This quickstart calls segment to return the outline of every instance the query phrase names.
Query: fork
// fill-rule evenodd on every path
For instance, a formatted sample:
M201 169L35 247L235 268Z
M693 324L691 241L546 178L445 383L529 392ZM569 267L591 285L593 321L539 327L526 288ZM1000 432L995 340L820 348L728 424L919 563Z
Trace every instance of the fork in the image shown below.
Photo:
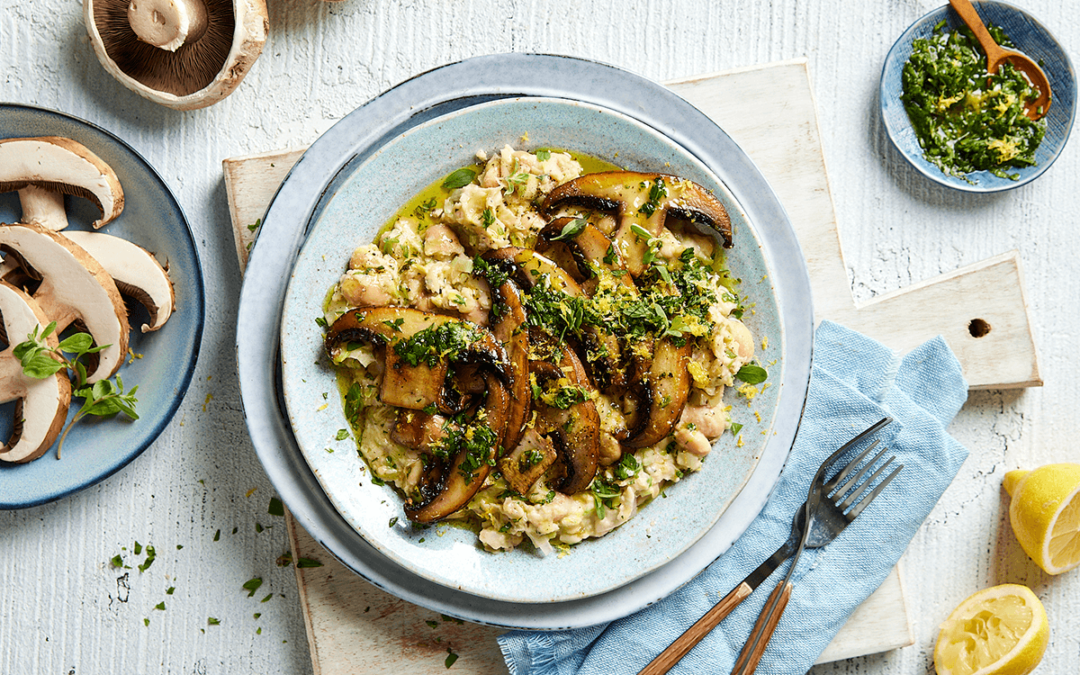
M898 465L871 490L866 492L884 473L896 458L891 457L867 478L862 480L879 461L887 449L883 449L864 462L878 444L876 440L849 462L839 467L839 460L850 450L889 424L893 419L885 417L843 445L822 463L814 477L806 500L794 515L790 537L773 554L642 670L638 675L662 675L668 671L763 582L789 557L794 559L783 581L775 588L765 605L735 665L732 675L749 675L754 672L790 597L793 586L790 579L804 547L819 548L832 541L875 499L903 468L903 464ZM826 482L825 475L835 469L835 474Z

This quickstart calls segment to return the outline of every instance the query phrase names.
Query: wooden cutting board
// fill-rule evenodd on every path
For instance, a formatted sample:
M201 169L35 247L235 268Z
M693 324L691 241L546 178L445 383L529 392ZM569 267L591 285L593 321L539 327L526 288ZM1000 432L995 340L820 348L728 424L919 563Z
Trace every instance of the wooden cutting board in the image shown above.
M852 298L823 157L814 101L805 59L674 81L667 85L714 120L748 153L768 180L791 217L809 267L816 319L828 318L865 333L903 353L940 333L956 353L972 388L1009 388L1041 385L1017 251L1011 251L856 306ZM495 640L501 629L458 622L405 602L374 587L339 564L289 517L287 521L295 560L302 557L322 560L324 567L295 569L316 675L390 675L445 672L448 654L455 653L454 672L482 675L508 672ZM820 663L890 650L914 643L898 564L879 589L863 603L818 659ZM277 188L304 149L292 149L223 160L223 170L241 270L258 232L257 226Z

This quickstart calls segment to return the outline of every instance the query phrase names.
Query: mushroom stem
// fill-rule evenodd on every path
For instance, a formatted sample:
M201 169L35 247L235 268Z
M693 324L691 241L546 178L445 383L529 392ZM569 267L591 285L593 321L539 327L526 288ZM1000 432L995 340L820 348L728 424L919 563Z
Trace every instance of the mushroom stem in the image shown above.
M175 52L182 46L198 41L206 31L208 24L207 8L203 0L132 0L128 7L128 18L131 28L141 41L164 50Z
M58 192L45 189L36 185L30 184L18 191L22 212L20 222L33 224L55 231L60 231L67 227L68 223L64 206L64 195Z

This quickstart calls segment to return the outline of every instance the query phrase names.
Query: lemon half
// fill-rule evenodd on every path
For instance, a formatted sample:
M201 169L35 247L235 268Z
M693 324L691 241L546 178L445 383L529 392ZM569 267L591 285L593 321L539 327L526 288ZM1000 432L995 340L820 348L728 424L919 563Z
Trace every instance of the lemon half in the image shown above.
M1025 675L1034 670L1042 658L1049 640L1049 629L1045 609L1035 594L1026 586L1006 584L982 590L971 596L958 606L941 626L934 653L934 662L937 675Z
M1080 565L1080 464L1050 464L1031 471L1010 471L1005 475L1004 486L1012 497L1009 513L1013 531L1024 551L1048 574L1060 574Z

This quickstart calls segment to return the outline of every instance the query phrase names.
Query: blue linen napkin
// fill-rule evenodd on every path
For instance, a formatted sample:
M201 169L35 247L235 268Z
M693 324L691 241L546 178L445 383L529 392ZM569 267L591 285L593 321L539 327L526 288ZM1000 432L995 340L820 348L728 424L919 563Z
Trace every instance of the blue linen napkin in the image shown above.
M512 675L606 675L638 672L763 561L788 537L795 510L805 500L811 479L821 462L844 442L888 414L895 421L875 436L905 467L896 478L841 536L824 548L806 550L793 576L794 592L757 670L761 675L805 673L854 611L884 580L967 457L967 451L944 430L966 400L967 386L956 358L941 337L930 340L900 360L891 350L861 334L826 320L816 331L812 375L802 422L793 449L770 500L743 536L723 555L696 578L669 597L633 615L609 624L562 632L509 631L498 639ZM771 590L782 579L790 563L785 563L698 645L670 672L685 673L729 673Z

